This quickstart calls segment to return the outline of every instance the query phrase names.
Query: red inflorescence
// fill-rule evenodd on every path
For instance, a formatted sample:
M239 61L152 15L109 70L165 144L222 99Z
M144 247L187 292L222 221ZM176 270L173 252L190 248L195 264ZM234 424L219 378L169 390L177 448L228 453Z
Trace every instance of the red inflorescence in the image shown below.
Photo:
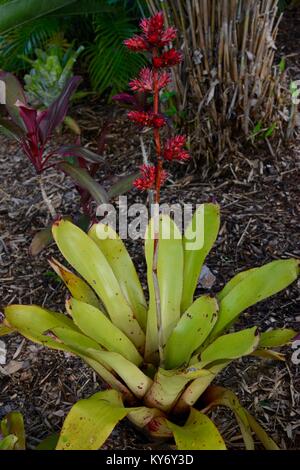
M142 36L136 35L124 41L124 44L126 47L134 52L142 52L148 50L148 43Z
M146 67L141 70L138 78L131 81L129 85L133 91L142 92L154 92L154 86L155 80L157 84L158 90L165 88L170 81L170 75L166 72L157 73L155 77L152 69Z
M141 52L146 50L150 50L155 47L163 47L176 39L177 32L176 28L172 27L164 29L164 20L163 13L159 12L150 18L144 19L140 22L140 27L142 31L142 35L137 35L130 39L124 41L125 46L131 50L135 52Z
M166 160L170 161L175 160L179 160L183 161L189 159L190 157L189 153L183 148L186 144L186 137L184 136L175 136L167 141L164 147L163 155Z
M141 126L142 127L148 127L159 128L163 127L166 123L166 118L162 115L149 112L139 111L130 111L128 114L128 118L133 122Z
M157 169L156 167L152 165L147 165L145 164L140 167L140 170L141 176L135 180L133 184L138 190L142 191L146 190L153 189L155 188ZM163 169L160 174L160 184L162 184L166 181L167 177L167 172Z
M183 57L181 52L173 48L163 53L161 56L153 58L153 66L156 68L170 67L174 66L178 64L182 61Z

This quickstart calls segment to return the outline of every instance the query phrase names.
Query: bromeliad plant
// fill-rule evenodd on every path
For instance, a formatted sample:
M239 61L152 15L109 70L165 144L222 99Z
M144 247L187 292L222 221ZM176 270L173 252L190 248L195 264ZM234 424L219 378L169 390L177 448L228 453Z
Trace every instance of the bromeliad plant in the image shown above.
M85 49L81 45L76 51L69 47L66 52L62 47L52 45L45 50L37 49L36 54L37 58L33 60L26 58L32 67L29 73L24 77L25 87L30 103L38 107L49 107L60 95L64 89L67 83L73 75L73 67L80 53Z
M272 349L290 342L297 333L287 328L260 333L256 326L235 332L228 332L243 311L287 287L299 276L299 261L294 259L280 260L239 273L231 279L216 296L206 295L194 298L197 282L206 257L216 240L220 224L220 212L217 204L209 203L198 208L183 235L169 216L162 214L151 219L145 237L145 254L147 266L148 302L131 259L122 241L111 227L102 223L94 224L87 234L68 220L56 220L52 229L54 239L64 258L79 273L80 277L54 259L50 263L69 289L71 296L66 303L66 315L33 305L12 305L7 307L0 334L16 331L31 340L49 347L75 354L94 369L111 389L97 393L88 399L79 401L71 410L62 429L56 449L99 449L118 422L126 416L137 427L153 437L170 439L174 438L179 449L226 449L225 443L218 430L207 414L212 407L222 405L232 409L237 419L247 449L254 449L252 430L267 449L277 449L276 445L231 392L223 388L209 386L217 374L233 361L248 355L283 359L282 355ZM178 136L162 144L160 130L167 120L159 111L160 90L169 80L169 75L160 67L172 65L180 60L180 53L164 53L159 50L175 38L176 31L172 28L164 29L162 13L142 22L142 35L125 42L133 50L145 50L151 53L153 68L143 69L139 78L130 84L134 90L153 93L153 110L130 112L129 117L141 126L153 128L156 154L155 164L142 166L142 175L134 182L137 189L155 191L155 203L160 202L160 189L165 176L163 160L186 160L189 156L184 148L185 138ZM199 411L199 397L203 400L203 410ZM201 234L204 243L197 245Z
M174 436L178 449L225 449L224 440L206 413L215 405L229 406L236 415L247 449L254 449L252 429L267 449L277 449L276 445L266 434L230 391L209 386L219 372L234 360L248 355L284 359L272 349L290 342L297 333L291 329L281 329L259 333L257 326L234 332L228 332L241 313L251 306L284 289L296 279L299 273L299 261L294 259L274 261L259 268L250 269L234 276L216 296L202 295L194 300L194 293L203 263L217 236L220 221L218 205L211 203L199 207L183 236L169 216L161 215L159 222L159 238L154 240L152 235L154 220L150 220L145 241L149 301L148 304L132 261L122 241L110 227L101 223L93 225L87 234L69 221L61 220L53 224L53 235L59 249L70 265L79 273L79 277L57 261L51 259L51 265L72 293L66 304L68 316L33 305L11 305L6 308L2 332L16 331L31 340L49 347L78 355L99 374L112 390L100 392L88 399L80 401L73 407L64 424L57 449L96 449L101 447L117 423L126 416L139 428L153 437L166 438ZM199 229L204 232L204 246L194 251L187 249L193 239L194 229L200 211L204 211L203 226ZM204 398L205 410L199 411L197 402L200 397ZM169 239L162 237L164 230L171 230ZM155 242L157 263L155 269L153 258Z

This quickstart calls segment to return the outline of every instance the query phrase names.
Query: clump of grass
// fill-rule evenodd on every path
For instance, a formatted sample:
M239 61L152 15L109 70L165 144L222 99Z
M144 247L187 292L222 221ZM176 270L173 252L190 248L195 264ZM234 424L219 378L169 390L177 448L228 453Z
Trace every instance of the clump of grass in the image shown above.
M189 125L192 138L193 152L203 162L204 155L208 164L235 148L237 142L246 138L253 140L253 134L259 122L266 139L276 135L292 137L294 129L294 114L285 65L275 66L276 38L281 17L278 13L278 0L196 0L185 2L178 0L147 0L150 11L155 11L163 6L166 20L176 24L182 35L178 45L184 53L184 61L174 72L174 84L176 88L179 110L189 106Z

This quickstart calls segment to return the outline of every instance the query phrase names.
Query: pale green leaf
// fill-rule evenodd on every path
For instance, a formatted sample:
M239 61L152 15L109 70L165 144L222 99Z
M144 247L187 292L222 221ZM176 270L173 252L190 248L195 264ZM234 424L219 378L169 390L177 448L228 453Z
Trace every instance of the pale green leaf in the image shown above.
M121 420L126 416L128 412L124 407L119 394L113 390L106 391L97 393L88 399L78 401L71 409L63 425L56 449L59 450L97 450L103 445L117 424Z
M168 425L173 432L178 451L179 450L227 450L223 439L213 422L204 414L192 408L188 419L184 426L179 426L168 421Z
M299 274L299 260L292 259L282 260L274 261L254 270L243 278L240 272L241 279L221 300L218 320L213 330L211 337L214 338L227 328L238 318L239 314L251 306L273 295L282 290L296 280Z
M183 239L184 255L184 262L183 287L181 307L181 311L185 312L192 303L194 294L204 261L216 240L219 231L220 223L220 207L216 204L208 203L200 206L195 212L190 224L185 231Z
M218 305L216 300L209 296L202 296L193 303L182 316L174 329L167 342L165 349L165 367L168 369L178 368L189 361L193 352L205 341L217 320Z
M60 327L72 329L78 332L77 328L71 320L62 314L50 311L34 305L11 305L5 308L5 313L6 319L13 328L31 341L56 349L70 351L68 347L63 344L58 342L50 336L49 336L44 333L51 332L55 327Z
M269 347L277 347L285 345L289 343L296 337L297 333L297 332L292 329L287 329L283 328L281 329L277 329L261 333L260 337L259 346L264 348L264 347L268 348Z
M78 300L84 302L93 306L97 308L101 308L101 303L92 289L88 284L56 260L53 258L48 262L52 268L56 273L63 281L73 297Z
M122 240L110 226L99 223L92 226L88 234L94 241L103 253L111 267L118 281L124 295L132 308L135 316L144 330L146 329L146 324L147 306L144 295L136 270L129 254Z
M138 348L143 349L145 339L144 334L133 314L132 310L123 294L120 286L108 262L103 254L93 240L80 229L68 221L64 220L60 220L53 224L53 236L60 250L66 259L73 267L88 283L95 291L103 302L106 309L113 323L125 333L133 342Z
M94 340L99 344L109 351L118 352L130 361L137 365L141 364L142 358L133 344L123 332L118 328L98 309L92 306L74 299L70 299L68 309L71 313L75 323L83 333Z
M147 265L147 274L149 293L149 305L146 340L146 350L145 355L147 361L157 360L158 346L158 339L157 318L161 317L161 326L162 342L165 344L170 335L180 318L180 308L183 278L183 251L181 234L175 223L166 215L160 215L157 230L155 226L154 219L151 219L145 237L145 253ZM159 234L157 246L157 273L153 273L154 236ZM154 283L157 278L156 288ZM160 312L157 312L158 304Z
M259 341L259 337L257 327L253 327L253 328L242 330L238 332L225 335L218 338L207 347L201 354L201 363L202 367L217 361L224 361L236 359L252 353L258 345Z
M254 450L254 443L251 432L251 428L249 424L248 417L244 409L235 394L231 391L222 387L210 386L202 398L203 402L207 404L206 411L216 406L224 406L230 408L234 413L236 419L239 425L242 435L245 444L246 450Z

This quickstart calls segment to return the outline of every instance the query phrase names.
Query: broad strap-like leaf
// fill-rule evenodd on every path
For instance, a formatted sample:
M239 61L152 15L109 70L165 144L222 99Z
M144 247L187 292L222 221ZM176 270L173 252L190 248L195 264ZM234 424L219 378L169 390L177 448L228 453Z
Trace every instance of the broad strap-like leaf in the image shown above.
M259 336L257 327L252 328L221 336L211 343L201 354L201 366L203 367L217 361L224 361L236 359L252 353L257 347L259 343Z
M218 305L216 299L206 295L201 297L200 297L192 304L182 316L170 336L166 344L165 351L165 366L167 369L171 369L179 367L186 363L188 363L193 352L202 345L208 336L217 320Z
M13 333L15 331L12 327L8 327L8 326L2 323L0 323L0 337L3 336Z
M174 406L181 394L187 384L197 377L206 377L210 375L210 372L204 369L196 368L190 368L179 370L166 370L159 368L154 378L154 382L147 394L145 398L146 406L158 408L163 411L170 411Z
M146 375L133 363L118 353L106 351L101 351L92 349L87 351L88 354L92 354L94 358L107 367L111 368L123 381L136 397L143 398L154 382Z
M234 413L242 433L243 439L247 450L254 450L254 442L252 437L251 430L254 432L267 450L280 450L276 444L267 434L263 429L245 408L242 407L236 395L231 391L225 388L216 386L211 386L202 397L203 402L207 405L205 412L216 406L225 406L231 409Z
M3 450L14 450L16 444L18 439L17 438L17 437L13 435L8 435L10 436L7 436L2 439L0 439L0 451Z
M280 347L289 343L296 337L297 333L295 330L282 328L283 329L276 329L261 333L260 336L259 347L266 348Z
M181 311L185 312L192 303L194 294L204 261L216 240L219 231L220 223L220 209L217 204L209 203L198 206L194 214L191 222L185 231L183 239L184 255L184 264L183 287L181 307Z
M65 162L59 164L59 167L72 178L75 183L83 189L87 190L91 197L94 199L97 204L105 204L109 202L109 197L104 187L99 184L88 172L86 169L75 166Z
M243 409L246 414L248 419L249 424L251 428L263 445L266 450L280 450L280 449L271 437L269 437L267 433L265 431L260 425L247 410Z
M53 257L49 262L50 265L55 272L63 281L73 297L77 300L93 306L97 308L101 309L102 305L92 288L84 281L56 260Z
M25 432L24 425L23 415L19 412L11 412L2 419L1 424L1 432L4 437L11 435L16 436L17 440L14 444L14 450L25 450L26 446ZM1 445L1 440L0 443Z
M90 398L78 401L71 409L64 422L60 435L56 449L59 450L98 450L105 442L117 424L121 420L128 414L128 410L124 407L119 393L113 390L109 390L96 393Z
M54 349L64 350L70 352L69 348L63 344L58 342L49 335L44 334L50 332L55 328L58 327L68 328L75 331L79 331L73 322L63 314L50 311L35 305L10 305L4 309L6 320L9 324L8 326L12 326L16 330L31 341L39 343Z
M196 379L188 385L178 401L174 410L173 410L175 414L181 415L187 412L191 406L193 406L202 395L210 384L215 378L217 374L227 367L230 361L225 361L212 366L205 370L209 374Z
M69 348L69 351L83 359L88 365L94 369L104 382L108 384L112 388L120 392L124 398L129 402L135 401L133 395L130 391L116 376L112 367L105 362L102 358L96 355L96 353L103 350L101 346L92 339L79 332L63 327L56 327L51 330L51 332L57 341L62 343Z
M88 234L92 238L106 258L112 269L116 277L124 295L131 307L135 316L143 330L145 331L146 325L147 306L142 287L139 280L137 273L131 258L122 240L110 226L99 223L92 226Z
M145 254L147 265L147 276L149 292L149 306L147 323L146 344L146 360L150 361L157 360L158 354L158 336L157 321L158 315L161 319L162 342L165 344L180 318L180 307L182 291L183 275L183 251L181 234L175 223L166 215L160 215L157 230L159 234L159 239L157 245L157 272L153 273L154 238L156 229L155 226L154 217L150 222L145 237ZM160 312L156 313L158 307Z
M224 287L217 295L217 298L219 302L226 296L228 295L231 290L239 284L239 283L245 279L259 268L251 268L251 269L244 271L241 272L235 275Z
M0 33L2 34L11 29L48 14L76 2L76 0L51 0L50 2L47 0L26 0L26 3L22 0L14 0L0 5Z
M103 254L93 240L80 229L73 224L65 220L60 220L53 224L53 235L58 247L65 258L73 267L93 288L102 301L114 325L119 328L130 338L137 348L142 350L144 346L144 334L135 317L108 262Z
M299 260L293 259L281 260L274 261L252 271L244 279L240 273L241 279L220 301L219 317L212 333L211 338L218 336L238 318L239 314L251 306L275 294L284 289L289 285L296 280L299 274Z
M202 396L202 400L206 406L206 412L212 408L218 406L223 406L227 407L232 410L239 425L242 435L245 444L246 450L254 450L255 447L247 415L244 409L235 394L231 391L223 387L211 386L207 390Z
M64 157L79 157L89 162L100 164L98 163L103 163L105 160L103 156L96 153L87 148L77 145L72 144L74 145L65 145L61 147L58 149L58 153Z
M68 301L68 311L71 312L75 323L82 332L109 351L116 352L122 355L127 359L137 365L141 365L142 358L134 345L122 331L118 328L97 308L73 298Z
M179 426L168 421L168 425L173 433L178 450L226 450L226 446L222 437L215 425L206 415L192 408L187 421L184 426Z

